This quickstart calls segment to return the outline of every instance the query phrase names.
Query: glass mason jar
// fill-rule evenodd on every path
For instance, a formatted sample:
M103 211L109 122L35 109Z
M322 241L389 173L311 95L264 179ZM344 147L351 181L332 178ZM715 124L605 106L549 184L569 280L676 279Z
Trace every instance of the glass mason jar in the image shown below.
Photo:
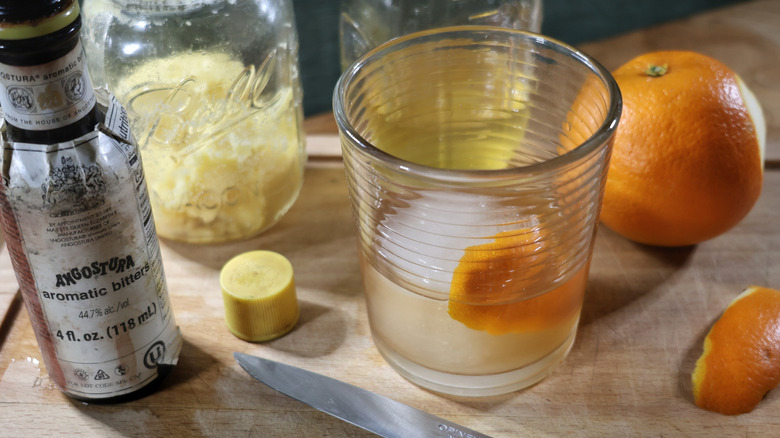
M542 0L342 0L339 22L341 65L343 71L360 56L380 44L393 38L426 29L458 25L489 25L536 32L540 32L542 20Z
M298 70L297 43L291 0L85 0L83 8L85 49L96 86L106 86L127 107L133 132L141 148L158 235L169 239L194 243L212 243L249 238L265 230L277 222L296 200L302 184L305 159L305 137L302 130L302 92Z
M620 91L610 73L588 55L541 35L497 27L462 26L423 31L392 40L363 56L341 76L334 93L334 113L340 131L345 168L356 229L369 324L376 347L392 367L409 380L434 391L465 396L495 395L524 388L542 379L566 356L574 341L583 301L611 148L621 111Z

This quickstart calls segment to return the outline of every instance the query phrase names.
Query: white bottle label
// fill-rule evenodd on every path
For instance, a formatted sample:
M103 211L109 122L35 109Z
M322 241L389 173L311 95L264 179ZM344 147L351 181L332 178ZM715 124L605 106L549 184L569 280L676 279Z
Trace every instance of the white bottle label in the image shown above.
M0 106L8 123L20 129L37 131L50 130L66 126L76 122L86 115L94 107L96 100L87 68L84 52L80 40L75 48L65 56L49 63L33 66L22 66L0 65Z
M111 136L95 131L71 142L54 145L17 144L4 145L5 192L21 242L9 241L9 246L21 247L25 257L13 257L17 273L28 271L35 287L24 287L24 277L20 278L23 293L50 377L67 393L88 398L104 398L130 393L157 377L159 365L176 363L181 345L181 337L172 313L140 158L134 144L119 139L129 138L126 113L113 99L104 123L117 135Z

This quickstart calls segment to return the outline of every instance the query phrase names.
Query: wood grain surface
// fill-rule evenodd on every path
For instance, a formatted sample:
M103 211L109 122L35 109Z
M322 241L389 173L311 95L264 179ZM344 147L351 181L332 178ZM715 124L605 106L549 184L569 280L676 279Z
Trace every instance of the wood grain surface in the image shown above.
M731 299L751 283L780 289L780 168L775 164L780 157L780 1L754 1L582 47L611 69L640 53L659 48L688 48L714 55L738 71L759 96L770 124L767 168L762 196L748 217L728 233L696 246L666 250L631 243L603 227L599 230L578 338L568 358L547 379L529 389L501 396L472 399L437 395L405 381L384 362L372 344L367 321L343 168L337 160L311 159L299 201L278 225L258 238L234 244L195 246L163 241L162 250L174 312L185 338L179 364L157 392L143 399L117 405L86 404L65 398L49 381L24 306L20 303L6 250L0 257L0 377L0 436L69 436L360 437L373 435L281 395L250 378L231 358L234 351L263 356L338 378L495 437L549 436L777 436L780 424L780 390L771 392L752 413L733 417L702 411L692 403L690 376L707 330ZM218 280L219 269L232 256L251 249L270 249L286 255L294 266L302 319L291 333L270 343L254 344L238 340L226 329ZM307 121L307 127L328 150L338 150L331 120L324 116Z

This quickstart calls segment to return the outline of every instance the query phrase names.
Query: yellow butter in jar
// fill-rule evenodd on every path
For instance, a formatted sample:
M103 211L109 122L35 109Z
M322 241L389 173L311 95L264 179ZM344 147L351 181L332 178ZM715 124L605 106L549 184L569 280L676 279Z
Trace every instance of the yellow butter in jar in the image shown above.
M135 0L85 0L86 49L89 63L95 72L96 83L108 87L127 108L131 126L141 149L158 236L193 243L216 243L252 237L274 225L294 203L302 185L305 160L305 144L302 126L302 97L297 58L297 37L290 0L162 0L158 2Z

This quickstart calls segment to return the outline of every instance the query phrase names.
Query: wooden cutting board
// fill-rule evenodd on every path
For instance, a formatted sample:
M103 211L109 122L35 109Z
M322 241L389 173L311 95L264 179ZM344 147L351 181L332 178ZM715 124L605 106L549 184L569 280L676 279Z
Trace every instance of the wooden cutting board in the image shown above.
M404 380L384 362L372 344L363 298L353 228L343 171L338 159L313 159L306 171L304 188L296 205L278 225L258 238L236 244L199 246L162 242L162 250L174 312L185 338L179 364L156 394L122 405L85 404L68 399L50 385L25 310L16 297L16 285L4 247L0 255L0 315L6 313L0 325L0 436L162 436L355 437L372 435L294 401L251 379L232 359L233 350L263 356L338 378L496 437L543 436L774 436L780 428L780 390L773 391L751 414L729 417L700 410L692 403L690 375L707 330L730 300L751 283L780 288L780 123L780 2L756 0L584 47L611 69L642 51L663 48L694 48L717 56L740 72L762 101L769 124L768 166L761 198L748 217L728 233L692 248L661 249L634 244L603 228L599 230L578 338L568 358L547 379L527 390L501 396L472 399L444 396L428 392ZM218 278L219 269L232 256L251 249L270 249L286 255L294 266L302 317L293 332L270 343L254 344L236 339L225 327ZM329 127L316 135L324 150L339 151L328 116L319 120Z
M689 376L707 329L731 298L751 283L780 287L780 230L775 222L780 203L780 171L767 172L764 194L751 214L730 233L695 247L672 249L650 248L628 242L606 229L599 231L578 339L568 359L543 382L527 390L507 395L470 400L433 394L410 384L390 369L373 347L367 322L344 177L339 165L309 167L300 200L279 225L258 239L231 245L194 246L164 242L162 249L174 311L185 337L180 363L159 392L138 401L111 407L70 401L52 386L42 364L25 309L14 305L4 321L0 362L0 423L8 436L55 436L77 432L83 436L157 435L192 436L362 436L366 433L279 394L252 380L232 361L233 350L274 359L332 376L495 436L582 434L589 435L699 434L707 430L721 434L774 433L780 420L780 391L772 392L753 413L734 418L702 411L692 404ZM231 256L250 249L270 249L286 255L294 265L302 318L291 334L272 342L254 345L233 337L225 327L218 281L218 270ZM11 275L6 253L1 255L0 274L5 281ZM3 282L3 293L13 292L14 285Z

